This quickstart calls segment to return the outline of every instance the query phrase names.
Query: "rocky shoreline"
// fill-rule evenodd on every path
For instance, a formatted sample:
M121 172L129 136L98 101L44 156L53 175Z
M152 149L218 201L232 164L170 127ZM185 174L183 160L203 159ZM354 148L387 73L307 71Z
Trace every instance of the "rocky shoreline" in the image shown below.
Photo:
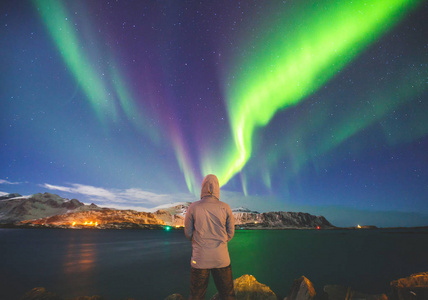
M324 286L323 290L316 292L313 283L307 278L303 276L294 281L287 296L282 300L424 300L428 299L428 272L413 274L408 277L395 280L390 283L390 290L382 294L372 295L359 292L354 290L350 287L335 285L328 285ZM258 282L254 276L246 274L234 280L234 289L237 300L280 300L276 294L266 285ZM81 296L74 298L64 298L46 290L44 287L38 287L26 293L20 300L109 300L101 296ZM179 294L173 294L166 297L164 300L183 300L186 298ZM211 300L220 300L218 293L211 298ZM132 298L126 298L122 300L135 300Z

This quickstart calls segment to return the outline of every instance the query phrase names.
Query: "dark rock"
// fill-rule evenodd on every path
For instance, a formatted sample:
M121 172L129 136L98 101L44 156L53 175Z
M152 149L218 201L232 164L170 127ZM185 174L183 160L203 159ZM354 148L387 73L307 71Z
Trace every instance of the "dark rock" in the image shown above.
M53 199L49 199L49 197L46 202L46 206L47 205L53 208L58 208L62 206L61 203Z
M25 201L24 199L24 201L20 203L11 209L10 212L11 215L15 215L19 216L27 213L31 208L31 204L29 204L29 201Z
M277 300L277 297L273 291L267 286L258 282L257 281L254 276L246 274L234 280L234 290L237 300ZM220 298L217 292L210 300L219 300Z
M342 300L345 299L349 299L351 291L351 288L338 285L328 285L324 286L324 292L327 293L328 297L329 300L334 300L338 299Z
M78 208L79 207L84 206L84 204L76 199L72 199L72 200L66 202L62 204L62 207L64 207L70 210L73 210Z
M55 294L47 291L46 290L44 287L37 287L26 293L21 299L22 300L62 300L64 299Z
M106 299L100 296L96 295L94 296L81 296L71 299L74 300L102 300Z
M294 280L294 281L292 285L291 290L288 295L284 300L311 300L315 298L316 294L315 290L311 281L304 276L303 276L298 279Z
M48 292L44 287L37 287L26 293L20 300L63 300L65 299L51 292ZM70 299L71 300L106 300L102 296L96 295L92 296L80 296ZM133 300L135 299L129 298L125 300Z
M185 298L180 294L173 294L171 295L170 295L166 298L163 300L185 300Z
M327 295L327 299L330 300L388 300L387 296L385 294L375 295L371 295L352 290L351 287L346 287L338 285L327 285L325 286L324 287L324 291Z
M413 274L408 277L399 279L391 282L391 292L390 299L395 300L424 300L428 299L428 272L419 273Z

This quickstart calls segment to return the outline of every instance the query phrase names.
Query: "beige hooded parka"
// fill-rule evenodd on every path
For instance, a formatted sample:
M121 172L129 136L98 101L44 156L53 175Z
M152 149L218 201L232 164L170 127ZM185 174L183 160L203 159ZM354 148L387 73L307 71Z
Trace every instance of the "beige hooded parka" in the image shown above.
M192 250L191 267L199 269L203 269L222 268L230 265L230 259L227 244L234 236L234 218L231 210L228 204L219 201L219 193L220 189L218 180L215 175L210 174L205 177L202 184L201 193L201 200L192 203L188 208L185 218L185 234L188 239L192 241Z

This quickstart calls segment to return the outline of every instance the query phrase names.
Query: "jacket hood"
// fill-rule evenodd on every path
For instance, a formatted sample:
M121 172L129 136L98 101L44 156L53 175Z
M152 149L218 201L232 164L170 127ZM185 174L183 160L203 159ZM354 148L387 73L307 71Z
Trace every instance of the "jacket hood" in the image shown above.
M218 178L214 175L212 174L208 174L204 179L202 184L201 193L201 199L206 196L213 196L217 199L219 200L219 190L220 190Z

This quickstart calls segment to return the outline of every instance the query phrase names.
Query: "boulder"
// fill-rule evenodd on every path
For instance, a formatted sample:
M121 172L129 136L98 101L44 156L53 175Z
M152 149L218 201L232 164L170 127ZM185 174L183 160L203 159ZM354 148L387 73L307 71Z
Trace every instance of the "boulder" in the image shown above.
M356 291L352 290L351 287L346 287L338 285L327 285L323 287L326 294L325 298L329 300L388 300L388 297L384 294L374 295L366 294Z
M258 282L255 277L251 275L246 274L234 280L234 290L237 300L277 300L277 297L273 291L267 286ZM217 292L210 300L219 300L220 298Z
M25 294L21 299L22 300L62 300L64 299L55 294L51 292L49 292L43 287L38 287L34 288Z
M55 294L56 293L49 292L43 287L37 287L26 293L20 300L63 300L65 299L61 297ZM103 300L106 298L96 295L92 296L80 296L70 299L73 300ZM135 300L130 298L126 300Z
M428 299L428 272L419 273L413 274L408 277L399 279L391 282L391 291L390 300L424 300Z
M166 298L163 300L185 300L185 298L180 294L173 294L171 295L170 295Z
M81 296L77 297L72 299L73 300L104 300L104 298L100 296Z
M314 287L311 281L304 276L303 276L298 279L294 280L293 284L292 285L291 290L288 295L284 300L311 300L315 298L316 294Z

